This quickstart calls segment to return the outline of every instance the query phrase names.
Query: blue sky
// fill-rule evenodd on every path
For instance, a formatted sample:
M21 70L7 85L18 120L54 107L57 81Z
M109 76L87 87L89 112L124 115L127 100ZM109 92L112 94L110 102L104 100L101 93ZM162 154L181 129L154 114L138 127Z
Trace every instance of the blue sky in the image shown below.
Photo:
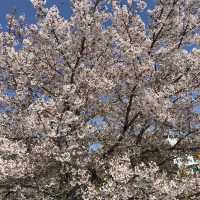
M26 17L27 23L34 23L35 21L35 11L30 1L31 0L0 0L0 23L5 30L6 26L6 15L7 13L11 13L14 9L16 10L18 15L25 15ZM70 0L47 0L47 6L49 7L53 5L57 5L60 11L61 15L67 18L72 14L72 12L70 8ZM147 1L148 5L148 9L150 8L151 10L155 4L156 0L149 0ZM148 18L147 17L146 12L143 13L141 15L143 19L143 20L147 21ZM126 0L122 0L124 1Z
M25 15L26 17L27 23L34 23L35 21L35 11L30 0L0 0L0 23L4 29L6 26L6 15L7 13L11 13L15 8L16 10L18 15ZM62 15L66 18L70 16L72 12L71 12L69 0L47 0L47 6L49 7L53 5L57 5L58 6L61 13L61 15Z

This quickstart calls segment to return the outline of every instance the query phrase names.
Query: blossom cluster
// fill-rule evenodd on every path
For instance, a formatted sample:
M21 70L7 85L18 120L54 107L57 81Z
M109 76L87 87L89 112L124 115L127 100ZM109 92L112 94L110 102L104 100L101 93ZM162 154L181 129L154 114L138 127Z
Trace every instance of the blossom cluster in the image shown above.
M71 0L73 15L68 19L64 19L56 6L48 8L45 0L31 0L37 14L37 23L29 25L25 23L24 16L19 17L8 15L8 30L0 32L0 71L2 75L0 85L1 101L5 103L9 110L0 113L0 199L19 200L33 200L37 199L50 200L66 199L71 200L130 200L134 199L149 200L196 200L200 198L199 156L200 146L199 123L200 118L197 110L200 100L200 67L199 49L187 49L188 45L194 45L199 46L200 42L199 30L200 26L200 0L173 0L157 1L155 7L148 11L150 19L148 24L144 23L142 15L148 8L148 1L139 0L125 1L111 0ZM193 158L194 162L190 167L187 163L187 157ZM5 95L7 90L16 91L14 96ZM177 160L181 160L183 165L178 165ZM174 138L170 144L170 137Z

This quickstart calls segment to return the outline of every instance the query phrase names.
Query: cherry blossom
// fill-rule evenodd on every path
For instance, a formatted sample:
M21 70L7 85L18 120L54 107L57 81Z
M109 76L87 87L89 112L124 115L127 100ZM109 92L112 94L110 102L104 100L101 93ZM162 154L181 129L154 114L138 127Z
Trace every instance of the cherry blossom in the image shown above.
M31 0L37 14L37 22L31 25L27 24L24 16L17 17L12 15L7 15L8 25L8 31L0 30L0 62L2 77L0 90L1 100L9 107L9 111L0 113L0 199L19 200L33 200L37 199L50 200L66 199L103 200L130 200L135 199L148 200L178 200L199 199L200 186L199 167L200 138L199 131L199 112L194 112L195 107L199 106L200 64L199 54L200 2L196 0L158 0L154 8L148 11L148 1L137 0L122 2L115 0L71 0L73 14L68 20L61 16L57 7L47 8L46 1L40 0ZM142 12L149 12L150 22L143 21ZM15 91L15 95L11 96L5 94L8 89ZM186 47L195 44L196 48L192 50ZM192 158L192 164L188 165L188 158ZM104 25L109 22L109 26Z

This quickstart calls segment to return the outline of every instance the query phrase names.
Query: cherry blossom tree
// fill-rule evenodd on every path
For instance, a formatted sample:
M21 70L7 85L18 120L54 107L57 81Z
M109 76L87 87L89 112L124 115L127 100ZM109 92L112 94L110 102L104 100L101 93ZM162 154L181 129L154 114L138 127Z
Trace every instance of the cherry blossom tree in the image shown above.
M136 0L129 0L125 3L114 0L71 0L73 15L67 20L60 15L57 6L47 8L44 0L31 0L37 12L37 24L26 24L24 16L7 15L8 27L7 31L0 30L0 68L3 75L0 89L2 102L9 106L9 111L0 113L0 196L2 200L99 200L131 200L135 199L148 200L187 200L200 198L200 179L198 171L198 164L200 148L199 115L196 111L200 98L200 67L200 49L187 50L188 45L200 45L200 0L158 0L154 8L148 11L150 18L148 23L142 20L141 14L146 8L148 1ZM193 157L197 170L191 170L187 165L188 156ZM16 95L10 96L4 94L8 89L15 91ZM182 159L182 165L178 165L176 161Z

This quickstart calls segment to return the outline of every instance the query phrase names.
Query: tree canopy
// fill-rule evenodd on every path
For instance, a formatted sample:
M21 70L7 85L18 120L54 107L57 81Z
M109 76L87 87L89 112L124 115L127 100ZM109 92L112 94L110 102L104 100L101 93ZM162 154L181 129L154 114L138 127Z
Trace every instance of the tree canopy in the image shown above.
M200 182L199 171L200 149L199 114L197 110L200 102L200 52L199 48L187 49L188 44L198 47L200 43L200 0L158 0L154 8L148 11L150 19L145 24L140 15L146 8L148 1L138 0L119 1L115 0L71 0L73 15L68 19L64 19L56 6L47 9L44 0L31 0L37 12L37 24L26 24L24 16L7 15L8 29L0 31L0 39L1 103L10 108L0 113L0 199L5 200L137 200L196 200L200 198ZM188 167L188 156L193 158L193 167ZM7 90L14 91L14 95L5 95Z

